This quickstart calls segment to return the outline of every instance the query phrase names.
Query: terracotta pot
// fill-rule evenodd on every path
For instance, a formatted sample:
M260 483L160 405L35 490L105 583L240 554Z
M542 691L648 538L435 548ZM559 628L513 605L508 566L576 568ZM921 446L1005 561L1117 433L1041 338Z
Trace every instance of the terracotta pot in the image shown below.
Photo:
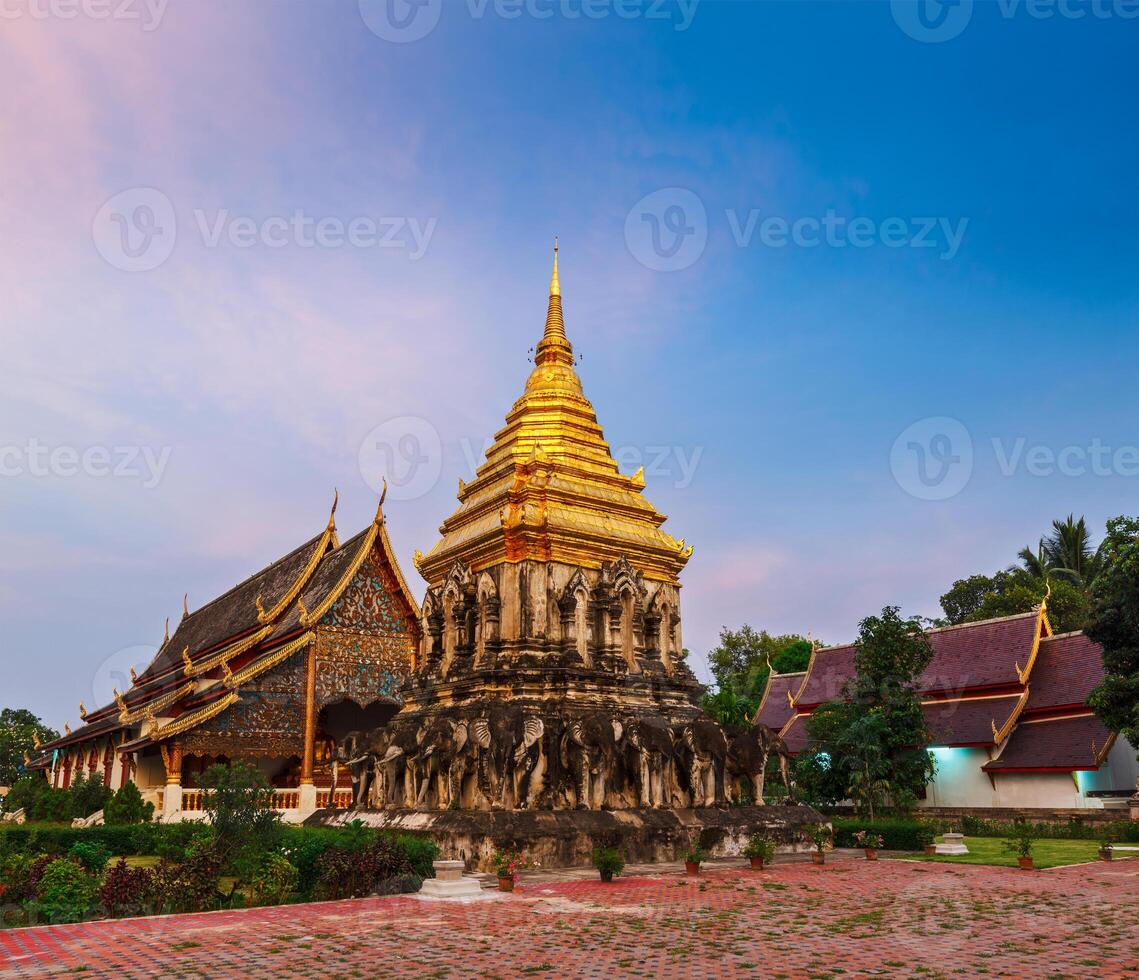
M927 844L924 850L925 854L931 856L936 855L936 844Z
M752 856L750 859L751 868L758 870L762 870L764 866L764 858L761 856Z
M699 875L700 869L700 863L685 860L685 865L686 875L693 876Z
M867 848L863 850L867 861L877 861L877 850L873 848Z
M1099 848L1099 855L1102 861L1113 861L1113 848Z
M613 871L600 871L600 880L604 883L612 883L614 875Z
M814 864L819 865L823 865L825 862L825 853L816 852L812 853L812 860Z
M1033 870L1034 866L1033 858L1030 856L1018 856L1018 864L1021 869L1026 870Z
M513 892L515 883L513 876L498 876L498 886L500 891L507 892Z

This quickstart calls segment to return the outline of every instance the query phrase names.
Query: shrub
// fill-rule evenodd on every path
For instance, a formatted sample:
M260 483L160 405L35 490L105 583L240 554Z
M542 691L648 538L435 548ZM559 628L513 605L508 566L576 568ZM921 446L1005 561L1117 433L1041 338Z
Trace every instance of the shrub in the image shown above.
M214 830L210 826L192 822L178 824L172 824L163 828L163 832L155 836L149 852L159 857L175 863L187 861L194 851L205 844L215 840Z
M333 847L339 832L330 828L286 828L284 832L280 852L287 859L297 868L299 876L298 887L302 899L310 899L314 896L321 874L319 860L326 850Z
M409 835L399 835L394 839L405 851L413 873L421 880L434 877L433 863L439 856L439 847L430 841Z
M153 886L154 873L149 869L129 867L125 859L120 858L119 862L108 871L98 894L99 902L105 914L112 918L145 914L149 907Z
M215 848L224 868L233 872L240 882L250 882L256 873L265 854L277 850L282 838L280 814L273 809L275 802L274 792L259 769L241 762L236 762L230 766L214 765L201 778L201 786L208 791L204 799L205 813L216 834Z
M1029 829L1025 827L1003 842L1003 848L1013 853L1018 857L1031 858L1033 851L1034 839Z
M214 846L206 844L193 850L185 862L177 863L163 860L153 870L151 899L154 903L154 913L169 912L199 912L211 910L219 907L222 901L218 891L218 881L223 862L220 854Z
M276 905L285 903L297 889L299 881L299 872L287 859L277 854L268 854L264 859L252 883L253 893L257 902L264 905Z
M775 852L775 844L773 840L761 833L753 833L742 851L744 856L750 858L757 857L762 859L764 863L770 863Z
M97 890L97 883L78 863L65 859L53 861L47 868L37 886L35 901L29 911L42 916L52 923L81 922L88 914Z
M128 782L109 798L104 807L104 823L110 826L125 826L149 822L154 817L154 803L144 802L140 792L134 783Z
M353 852L337 847L329 847L318 859L319 880L317 891L321 897L331 899L363 897L372 894L390 894L416 890L421 880L414 874L406 849L393 837L381 836L363 851Z
M69 857L79 862L87 872L101 876L106 869L110 858L110 852L102 842L95 841L85 842L81 841L73 845L68 852Z
M862 847L855 836L860 831L864 831L869 835L879 835L884 843L880 846L884 849L904 851L921 851L927 843L933 843L935 825L915 820L885 819L870 822L850 819L835 818L832 822L834 828L835 846L846 848Z
M593 850L592 857L594 866L603 876L607 875L611 876L620 875L625 866L625 858L623 852L615 847L598 847Z
M107 802L114 794L104 786L102 775L97 773L88 778L84 774L80 773L67 792L70 798L70 811L69 816L73 818L86 818L104 809Z

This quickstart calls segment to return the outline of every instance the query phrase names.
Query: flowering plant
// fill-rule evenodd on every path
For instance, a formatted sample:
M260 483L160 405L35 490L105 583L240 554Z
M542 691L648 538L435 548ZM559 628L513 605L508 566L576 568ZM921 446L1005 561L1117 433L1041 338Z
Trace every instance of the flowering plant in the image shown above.
M818 853L822 853L833 848L832 832L829 826L823 825L819 825L809 831L806 837L807 841L812 844Z
M527 861L522 853L512 848L496 851L493 860L497 876L503 878L514 879L519 871L529 868L538 867L537 863Z
M880 834L873 834L866 830L860 830L854 834L854 838L857 842L859 847L866 849L876 850L882 848L884 844L884 837Z
M770 862L775 852L775 842L760 833L754 833L749 839L743 850L743 856L750 858L760 858L765 862Z

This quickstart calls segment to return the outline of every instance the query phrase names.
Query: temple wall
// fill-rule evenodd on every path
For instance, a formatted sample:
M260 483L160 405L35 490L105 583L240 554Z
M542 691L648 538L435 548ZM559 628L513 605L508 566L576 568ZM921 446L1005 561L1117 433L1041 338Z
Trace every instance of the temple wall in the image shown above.
M989 761L989 754L982 748L936 748L932 750L937 766L937 771L934 781L927 789L927 798L918 804L922 807L989 807L997 805L995 792L987 774L980 768Z
M1103 791L1135 791L1139 786L1139 761L1136 748L1123 737L1118 737L1099 772L1080 773L1081 787L1084 792Z

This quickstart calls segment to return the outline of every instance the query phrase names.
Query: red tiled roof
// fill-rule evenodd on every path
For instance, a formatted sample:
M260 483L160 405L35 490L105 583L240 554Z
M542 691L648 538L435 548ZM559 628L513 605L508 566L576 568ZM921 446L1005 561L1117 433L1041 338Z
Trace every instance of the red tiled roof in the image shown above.
M1012 734L999 758L981 767L988 772L1074 771L1097 769L1112 743L1112 736L1100 720L1092 714L1022 722Z
M933 649L933 658L922 679L923 693L952 692L1019 685L1017 663L1023 669L1027 667L1035 641L1039 613L1034 611L1021 615L929 631L927 635Z
M807 715L799 714L790 720L780 734L785 740L788 750L794 755L806 749L809 740L806 725Z
M1011 694L1006 696L966 699L953 699L923 703L923 712L932 735L931 746L945 746L990 745L995 744L994 726L999 731L1005 728L1014 718L1022 699L1021 695Z
M854 644L817 649L812 657L805 682L800 692L794 695L796 709L807 709L815 707L827 701L842 697L844 684L854 676L854 661L856 649Z
M1025 709L1026 714L1085 705L1089 692L1104 678L1102 648L1082 633L1071 633L1042 640L1036 663L1028 681L1031 693Z
M806 672L799 672L791 674L769 674L768 682L761 703L754 720L755 724L762 724L778 733L794 713L787 694L795 695L802 683Z

